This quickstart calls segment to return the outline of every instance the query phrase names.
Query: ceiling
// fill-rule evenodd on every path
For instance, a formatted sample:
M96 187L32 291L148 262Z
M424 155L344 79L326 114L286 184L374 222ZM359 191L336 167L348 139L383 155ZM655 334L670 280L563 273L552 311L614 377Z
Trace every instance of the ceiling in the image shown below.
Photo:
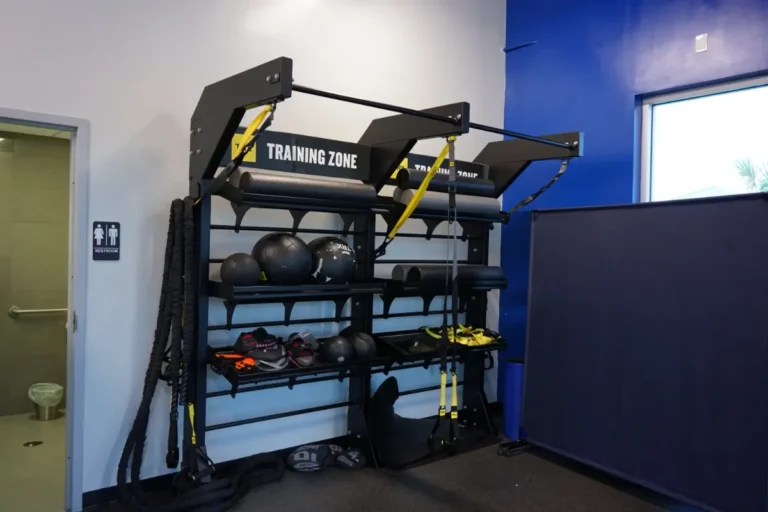
M66 139L70 139L71 135L70 131L53 128L41 127L22 124L17 124L4 122L0 122L0 132L15 133L39 136L59 138ZM0 134L1 139L6 134Z

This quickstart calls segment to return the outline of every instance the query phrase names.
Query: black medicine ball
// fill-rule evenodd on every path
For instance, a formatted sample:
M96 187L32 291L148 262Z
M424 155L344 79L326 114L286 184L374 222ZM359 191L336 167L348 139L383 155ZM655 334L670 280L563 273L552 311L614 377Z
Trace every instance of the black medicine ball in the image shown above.
M220 269L220 274L222 282L236 286L251 286L259 284L260 280L261 271L259 263L250 254L242 253L237 253L229 256L222 263Z
M320 343L320 353L323 361L334 364L352 361L355 357L356 353L352 342L347 338L340 336L331 336Z
M312 268L312 254L304 241L290 233L271 233L261 238L255 245L252 251L252 256L258 261L264 278L271 283L285 285L303 284L309 281Z
M357 359L366 360L375 358L377 354L377 346L373 337L367 333L356 331L350 326L341 331L339 335L344 337L350 340L356 352Z
M368 334L360 332L354 334L351 340L355 349L357 357L362 360L373 359L377 353L377 348L373 337Z
M313 258L312 275L315 281L320 284L346 284L354 277L356 261L355 251L343 240L335 237L323 237L311 241L308 245L312 253Z

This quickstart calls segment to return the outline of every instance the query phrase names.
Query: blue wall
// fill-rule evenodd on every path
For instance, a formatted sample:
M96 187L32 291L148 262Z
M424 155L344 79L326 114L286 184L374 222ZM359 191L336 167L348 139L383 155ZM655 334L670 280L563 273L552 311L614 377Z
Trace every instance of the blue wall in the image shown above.
M768 67L768 0L595 0L591 2L507 0L507 47L538 40L536 45L506 55L506 129L541 134L578 130L585 132L584 157L573 162L561 180L532 204L538 209L577 206L628 203L635 199L636 103L638 96L765 71ZM508 356L522 356L524 347L529 255L530 208L515 215L503 230L501 260L510 284L501 296L500 331L509 341ZM548 181L557 169L557 162L543 162L531 167L503 196L507 209ZM694 53L694 36L708 32L708 52Z

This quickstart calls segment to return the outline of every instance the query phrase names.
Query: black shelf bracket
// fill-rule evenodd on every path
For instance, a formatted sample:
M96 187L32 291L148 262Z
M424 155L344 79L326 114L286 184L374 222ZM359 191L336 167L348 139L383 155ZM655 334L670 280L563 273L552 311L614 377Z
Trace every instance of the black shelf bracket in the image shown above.
M296 234L299 228L301 222L304 218L308 212L305 210L297 210L291 209L290 212L293 220L292 229L292 234Z
M426 317L429 313L430 307L436 295L434 294L422 294L421 297L423 301L423 307L422 314Z
M226 313L226 322L227 330L231 330L233 321L233 317L234 311L237 305L236 303L230 301L224 300L223 303L225 307Z
M250 206L241 204L232 203L230 203L235 215L235 227L234 232L239 234L242 223L245 216L250 209Z
M356 215L350 214L341 213L340 216L342 220L343 225L342 230L342 236L345 237L349 235L352 226L355 220Z
M439 225L446 221L447 219L428 218L424 218L423 221L426 227L426 231L425 240L431 240L432 236Z
M370 182L378 191L385 185L390 177L419 140L462 134L469 132L470 107L468 103L457 103L424 110L420 112L441 116L446 121L424 118L406 114L402 114L376 119L372 121L358 143L371 146L371 157Z
M343 316L343 312L344 308L350 297L339 297L334 300L335 308L335 312L334 321L338 323Z
M293 390L294 387L296 383L296 377L289 377L288 383L287 386L289 390Z
M528 168L533 161L550 160L561 160L581 157L583 153L583 132L568 132L540 137L550 141L568 145L564 147L553 146L530 140L514 139L492 142L488 143L473 162L489 165L489 178L494 182L496 197L500 197L515 180Z
M286 326L290 324L290 319L293 308L296 302L294 301L289 301L285 300L281 303L283 303L285 311L284 312L284 323Z
M209 180L213 178L247 109L282 101L292 95L292 77L293 62L290 58L282 57L206 86L199 100L192 117L190 127L190 182L200 185L201 180Z

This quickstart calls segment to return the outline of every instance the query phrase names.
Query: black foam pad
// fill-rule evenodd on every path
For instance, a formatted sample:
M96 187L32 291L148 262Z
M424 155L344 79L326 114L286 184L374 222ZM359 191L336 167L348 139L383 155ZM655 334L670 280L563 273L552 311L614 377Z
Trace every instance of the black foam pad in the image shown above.
M496 197L495 186L492 180L477 178L470 178L457 176L455 183L457 193L475 196L490 197ZM401 169L397 175L397 181L399 189L418 189L429 171L423 171L411 169ZM434 175L427 188L428 191L447 192L450 183L448 175L439 173Z
M392 274L392 279L400 281L413 282L444 283L446 280L446 271L450 277L452 270L452 265L448 264L432 264L412 265L397 265L393 267ZM503 271L500 267L480 265L459 265L457 268L459 282L464 283L505 283L506 279Z
M396 414L394 410L394 405L399 396L399 388L395 377L389 377L381 385L373 395L369 408L368 417L369 433L380 462L384 465L394 468L407 465L431 455L428 440L435 423L435 419L418 419L404 418ZM448 422L444 420L435 436L439 439L446 438Z
M498 200L494 198L471 196L468 195L456 194L456 209L458 213L475 215L483 218L494 219L499 217L501 206ZM449 204L449 195L445 193L426 191L422 197L415 211L428 210L446 212L446 218ZM403 190L398 194L393 194L393 199L403 204L407 205L414 196L415 190Z
M377 199L376 189L371 185L348 181L339 181L294 175L279 175L241 170L234 173L230 178L230 183L236 186L246 193L320 199L374 203Z

